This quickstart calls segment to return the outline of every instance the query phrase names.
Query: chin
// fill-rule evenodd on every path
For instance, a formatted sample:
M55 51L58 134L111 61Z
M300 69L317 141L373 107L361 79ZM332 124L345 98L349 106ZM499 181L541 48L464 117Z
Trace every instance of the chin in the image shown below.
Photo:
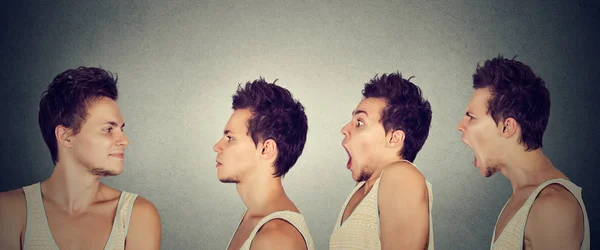
M485 178L491 177L487 175L485 171L479 170L478 170L481 176Z
M101 177L117 176L118 175L122 172L122 169L118 169L98 168L93 168L89 171L94 175Z
M483 177L488 178L494 175L497 171L497 169L492 167L480 166L479 165L478 170Z
M354 172L356 171L352 169L350 170L351 172L351 177L354 181L358 182L357 180L360 176Z
M108 170L113 173L117 174L117 175L122 173L124 168L123 165L121 165L114 168L110 169L108 169Z
M217 174L217 178L220 182L225 183L235 183L236 181L230 176L218 173Z
M239 183L239 180L236 179L231 177L220 177L218 178L220 182L225 183Z

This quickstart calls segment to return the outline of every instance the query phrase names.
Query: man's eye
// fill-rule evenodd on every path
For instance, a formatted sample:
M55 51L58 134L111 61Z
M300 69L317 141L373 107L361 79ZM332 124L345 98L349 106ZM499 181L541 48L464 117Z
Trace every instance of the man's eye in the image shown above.
M357 120L356 125L358 127L362 126L364 123L362 120Z

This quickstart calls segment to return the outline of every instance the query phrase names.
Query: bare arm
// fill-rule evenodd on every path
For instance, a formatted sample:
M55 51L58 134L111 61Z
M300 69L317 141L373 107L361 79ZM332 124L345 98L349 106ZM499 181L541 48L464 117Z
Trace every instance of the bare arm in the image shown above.
M544 194L545 189L535 201L531 209L526 226L526 236L533 249L580 249L583 236L583 214L577 201L566 189L562 188L557 192L549 192Z
M393 165L386 168L380 182L379 187L378 202L380 214L380 228L382 249L423 249L427 243L429 230L429 218L428 197L426 183L422 174L413 166L407 163L402 162Z
M13 250L18 250L22 249L21 242L21 237L22 233L25 228L26 218L26 203L24 194L22 189L14 190L0 193L0 249Z
M257 233L251 245L251 250L274 250L279 249L302 250L307 249L304 239L297 229L292 225L285 221L281 220L272 220L265 224Z
M139 249L158 250L160 249L162 228L159 214L156 208L151 202L140 196L139 195L134 204L132 211L129 228L127 233L126 244L126 250Z

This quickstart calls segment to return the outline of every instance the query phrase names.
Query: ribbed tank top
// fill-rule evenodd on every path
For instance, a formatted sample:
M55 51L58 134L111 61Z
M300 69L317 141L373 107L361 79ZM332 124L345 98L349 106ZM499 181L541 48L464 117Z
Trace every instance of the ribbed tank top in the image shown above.
M57 250L59 249L51 234L42 199L40 183L36 183L29 186L23 187L27 206L27 215L26 230L24 242L24 250ZM112 229L108 240L105 246L104 250L124 250L126 236L129 225L129 221L134 202L138 195L122 191L119 200L117 208L117 212L114 219Z
M293 225L297 229L304 239L306 244L307 250L314 250L314 245L313 240L309 231L308 227L302 214L291 211L286 210L282 211L278 211L270 214L262 218L257 224L252 231L247 239L241 247L240 250L249 250L253 240L257 233L262 227L266 223L274 219L282 219ZM229 242L228 247L233 237L233 235Z
M560 178L556 178L544 182L537 187L531 194L522 206L509 221L495 242L494 241L496 233L495 227L496 228L498 221L508 201L504 206L497 220L494 230L490 249L494 250L505 249L509 250L516 249L522 249L523 245L525 228L528 216L531 208L535 200L541 191L547 186L555 183L563 186L572 193L579 203L583 213L584 225L584 235L581 247L582 250L586 250L590 249L590 235L588 218L581 194L581 188L566 179Z
M365 183L364 181L359 183L350 194L342 207L337 219L334 229L330 238L330 249L381 249L380 232L380 225L378 205L378 189L380 180L384 173L382 172L369 192L357 206L354 210L341 225L342 218L347 205L354 193L360 189ZM426 183L428 192L429 208L429 232L428 249L433 250L434 246L433 224L432 217L432 201L433 203L432 186L427 180Z

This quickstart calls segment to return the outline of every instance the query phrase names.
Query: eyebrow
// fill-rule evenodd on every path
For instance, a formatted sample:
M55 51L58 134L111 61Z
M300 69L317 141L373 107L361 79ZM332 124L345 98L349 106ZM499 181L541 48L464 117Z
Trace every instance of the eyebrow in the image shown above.
M366 115L368 118L368 113L366 111L362 110L356 110L352 112L353 117L354 116L359 114L362 113Z
M117 123L113 121L108 121L104 123L107 124L108 124L114 127L119 127L118 123ZM121 128L125 127L125 123L123 123L121 127Z
M232 133L231 132L231 130L227 130L229 129L223 131L224 136L225 135Z

